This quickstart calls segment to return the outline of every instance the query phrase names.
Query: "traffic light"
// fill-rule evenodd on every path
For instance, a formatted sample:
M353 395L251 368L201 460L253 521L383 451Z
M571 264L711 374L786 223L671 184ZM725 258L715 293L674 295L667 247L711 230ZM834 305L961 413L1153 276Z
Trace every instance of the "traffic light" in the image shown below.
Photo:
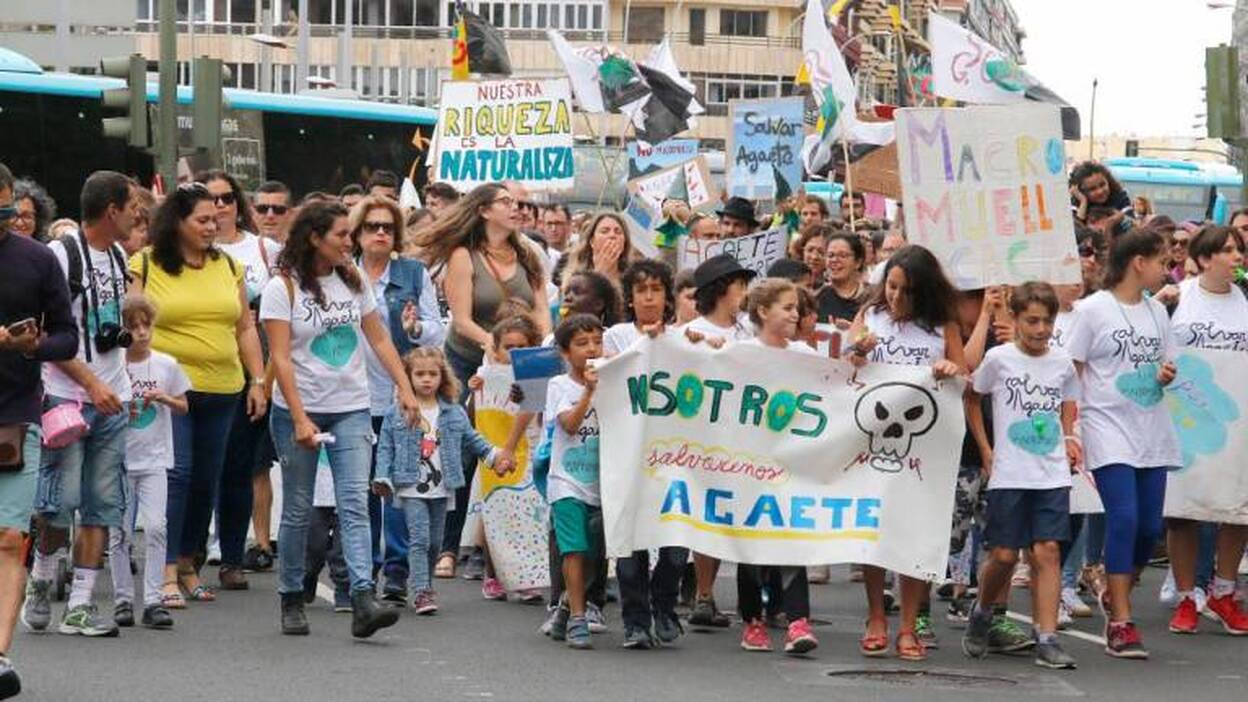
M224 105L223 84L228 74L223 67L220 59L201 57L193 60L193 110L192 143L195 148L206 151L214 167L220 167L221 135L221 127Z
M1209 138L1228 139L1241 137L1241 128L1239 110L1239 89L1238 52L1235 46L1206 47L1206 108L1208 134Z
M1125 157L1139 157L1139 141L1137 140L1129 139L1125 141Z
M151 145L146 95L146 60L140 53L128 56L107 58L100 61L101 73L106 76L125 79L126 87L102 91L102 104L107 109L122 112L123 116L107 117L102 120L104 137L124 139L133 147L146 148Z

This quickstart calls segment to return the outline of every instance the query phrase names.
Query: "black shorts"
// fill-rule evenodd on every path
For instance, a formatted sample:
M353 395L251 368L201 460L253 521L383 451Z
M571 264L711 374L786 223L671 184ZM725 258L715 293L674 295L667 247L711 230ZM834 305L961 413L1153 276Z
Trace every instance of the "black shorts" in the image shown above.
M1063 542L1070 540L1069 487L1046 489L996 489L987 491L986 527L984 535L988 547L1027 548L1038 542L1048 541Z

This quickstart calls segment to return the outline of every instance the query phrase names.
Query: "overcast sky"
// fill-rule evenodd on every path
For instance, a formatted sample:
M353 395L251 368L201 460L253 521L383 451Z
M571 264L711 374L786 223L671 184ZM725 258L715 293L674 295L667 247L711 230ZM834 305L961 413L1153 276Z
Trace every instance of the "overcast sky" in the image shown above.
M1098 78L1096 132L1147 136L1203 134L1203 129L1193 129L1197 114L1203 113L1204 47L1230 42L1232 9L1208 10L1206 0L1011 0L1027 36L1022 43L1027 70L1080 111L1085 137L1087 133L1093 77ZM1226 0L1213 4L1235 4Z

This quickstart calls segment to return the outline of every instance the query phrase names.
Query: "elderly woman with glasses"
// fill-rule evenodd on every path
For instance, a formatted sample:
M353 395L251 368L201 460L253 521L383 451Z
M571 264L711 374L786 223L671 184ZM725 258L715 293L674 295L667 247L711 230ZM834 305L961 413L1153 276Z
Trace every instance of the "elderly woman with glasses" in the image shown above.
M404 217L398 205L389 197L367 196L351 209L349 220L354 256L367 284L371 285L377 304L378 314L400 356L417 347L441 347L445 337L434 285L429 272L422 262L400 256ZM406 528L402 510L384 509L384 518L387 534L385 541L385 574L384 596L402 603L406 600L405 584L407 579ZM382 420L393 403L395 386L380 358L370 349L366 349L366 361L370 395L370 410L374 432L379 434ZM383 502L375 495L370 495L369 510L375 564L381 565L380 532L383 519ZM314 592L315 580L308 584Z

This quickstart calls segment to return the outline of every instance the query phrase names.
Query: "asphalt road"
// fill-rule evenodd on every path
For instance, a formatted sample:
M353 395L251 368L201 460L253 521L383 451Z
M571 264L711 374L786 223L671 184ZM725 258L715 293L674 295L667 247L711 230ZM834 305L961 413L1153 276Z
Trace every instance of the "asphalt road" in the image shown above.
M1200 636L1180 637L1164 631L1169 612L1154 597L1163 571L1149 570L1137 617L1152 658L1146 662L1114 660L1104 655L1098 642L1100 619L1081 619L1062 642L1081 664L1077 671L1053 672L1035 667L1029 656L967 660L960 651L957 632L943 620L944 606L938 604L936 625L943 644L924 664L904 664L895 659L867 660L856 654L864 606L860 585L848 583L845 569L834 569L833 584L811 587L819 648L805 659L745 652L738 648L739 628L685 635L675 647L656 651L622 650L618 604L608 607L609 633L595 636L593 651L575 652L538 634L545 608L481 600L478 582L439 581L442 610L436 617L415 617L409 609L399 624L366 641L352 641L347 614L333 614L324 599L309 607L311 637L282 637L278 630L278 611L273 574L252 574L250 592L222 593L215 604L196 604L177 614L174 631L123 630L120 639L94 639L19 631L11 653L25 683L24 702L199 701L257 700L262 702L463 700L478 699L548 702L601 700L675 700L682 702L741 700L1025 701L1035 699L1178 700L1206 702L1248 699L1248 637L1233 640L1205 619ZM721 576L717 596L725 609L733 603L734 582ZM1026 591L1016 595L1013 611L1026 612ZM64 603L54 603L54 617L59 617Z

